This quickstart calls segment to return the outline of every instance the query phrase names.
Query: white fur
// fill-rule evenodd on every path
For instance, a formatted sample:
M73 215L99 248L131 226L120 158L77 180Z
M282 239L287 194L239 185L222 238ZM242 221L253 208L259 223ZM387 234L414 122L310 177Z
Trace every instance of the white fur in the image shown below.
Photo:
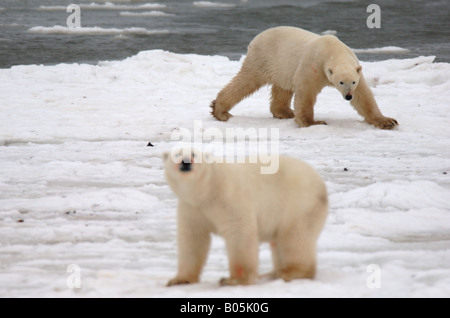
M313 278L316 270L316 243L325 221L328 207L326 187L320 176L306 163L289 157L279 157L279 171L274 174L260 174L261 164L243 163L198 163L202 153L198 153L187 160L193 160L191 171L184 172L179 169L182 158L174 162L169 154L164 155L165 170L167 181L178 198L178 272L175 278L169 281L169 285L198 282L208 252L211 232L217 234L225 238L229 261L230 277L221 281L222 284L253 284L258 276L258 246L260 242L271 242L274 265L273 276L289 280L296 278Z
M247 55L239 72L225 88L220 91L217 97L211 104L213 116L220 120L225 121L231 117L229 110L242 100L266 84L272 85L272 93L270 110L275 118L290 118L294 117L299 126L304 127L317 124L325 124L325 121L315 121L313 109L317 96L325 86L333 86L337 88L345 99L350 100L352 105L367 122L384 129L391 129L398 124L396 120L382 115L370 89L365 81L357 58L350 48L333 35L325 35L321 36L302 29L291 27L276 27L264 31L255 37L249 45ZM295 93L294 112L290 107L292 98Z

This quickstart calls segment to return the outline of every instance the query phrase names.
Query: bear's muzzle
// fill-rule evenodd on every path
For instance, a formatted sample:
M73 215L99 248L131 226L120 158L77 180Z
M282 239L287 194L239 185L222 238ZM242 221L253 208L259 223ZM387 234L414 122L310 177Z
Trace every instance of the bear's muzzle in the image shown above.
M192 170L192 166L191 162L190 162L183 160L182 160L179 166L179 170L183 172L188 172Z

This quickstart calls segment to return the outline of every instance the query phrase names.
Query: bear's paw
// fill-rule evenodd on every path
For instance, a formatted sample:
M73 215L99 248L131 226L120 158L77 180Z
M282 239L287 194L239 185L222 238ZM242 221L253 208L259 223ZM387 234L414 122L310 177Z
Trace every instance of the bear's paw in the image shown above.
M214 99L211 103L210 107L212 108L211 114L217 119L221 121L226 121L230 118L233 116L228 112L226 111L218 111L217 107L216 106L216 102Z
M382 129L388 130L392 129L399 124L398 123L394 118L385 117L381 117L372 121L371 123L375 126Z

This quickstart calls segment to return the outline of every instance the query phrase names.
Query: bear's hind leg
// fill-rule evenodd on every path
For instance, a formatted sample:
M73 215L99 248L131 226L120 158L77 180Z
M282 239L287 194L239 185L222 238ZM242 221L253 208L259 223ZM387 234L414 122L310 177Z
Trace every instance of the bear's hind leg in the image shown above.
M274 84L272 87L271 95L271 99L270 110L274 117L282 119L289 118L294 118L294 112L290 107L293 94L292 91L285 90Z
M308 253L300 252L300 254L297 250L298 255L294 257L291 254L284 258L283 266L277 271L275 276L282 279L287 282L296 279L312 279L315 277L316 269L316 264L315 255L308 255Z
M221 121L226 121L232 116L229 112L235 105L245 98L252 94L266 83L262 81L247 68L244 65L239 72L218 94L215 100L214 99L210 105L212 109L211 114L217 119Z
M275 278L281 278L285 281L290 281L294 279L311 279L315 277L316 269L316 244L313 237L309 237L310 234L307 229L295 229L291 231L287 231L277 240L276 245L272 249L272 253L274 260L275 270L274 268Z

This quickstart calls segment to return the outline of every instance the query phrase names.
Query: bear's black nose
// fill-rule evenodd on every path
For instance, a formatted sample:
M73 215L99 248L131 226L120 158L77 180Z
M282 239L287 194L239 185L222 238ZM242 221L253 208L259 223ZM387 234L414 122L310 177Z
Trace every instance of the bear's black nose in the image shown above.
M348 94L345 96L346 101L347 99L349 102L352 98L352 95Z
M180 165L179 167L180 171L184 172L188 172L192 170L192 164L190 162L186 162L183 160Z

